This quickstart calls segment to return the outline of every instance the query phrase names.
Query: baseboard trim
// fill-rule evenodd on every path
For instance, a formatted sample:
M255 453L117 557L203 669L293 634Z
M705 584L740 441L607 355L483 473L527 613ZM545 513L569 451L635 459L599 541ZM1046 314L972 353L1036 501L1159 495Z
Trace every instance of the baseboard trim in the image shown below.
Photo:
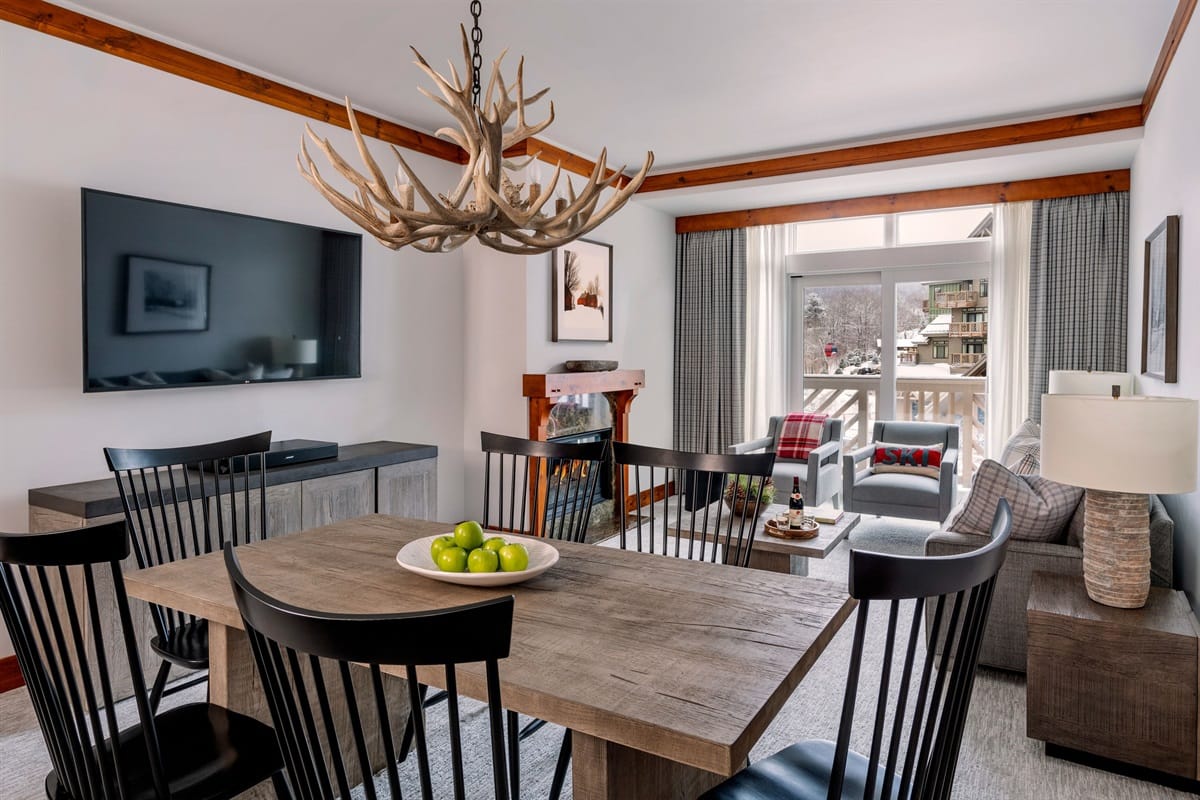
M1156 784L1192 794L1200 794L1200 781L1185 777L1088 753L1068 747L1045 742L1045 752L1047 756L1062 759L1093 768Z
M0 694L25 685L23 677L20 670L16 656L9 656L0 659Z

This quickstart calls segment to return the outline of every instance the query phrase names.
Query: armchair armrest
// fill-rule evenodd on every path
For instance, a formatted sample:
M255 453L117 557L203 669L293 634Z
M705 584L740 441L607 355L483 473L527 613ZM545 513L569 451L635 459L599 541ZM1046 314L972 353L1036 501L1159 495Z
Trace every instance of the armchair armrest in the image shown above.
M959 449L953 448L948 450L944 453L941 461L940 474L939 479L943 481L954 478L956 474L959 458Z
M831 458L840 458L843 443L839 440L835 440L824 443L810 451L807 462L811 467L814 463L818 465Z
M744 442L734 444L728 447L728 454L745 454L761 450L769 450L773 447L774 439L770 436L766 436Z
M944 521L950 514L956 503L957 493L957 468L960 451L956 448L950 448L943 456L939 476L939 521Z
M856 469L857 463L868 459L874 452L876 446L872 443L844 454L842 459L845 467L852 470Z

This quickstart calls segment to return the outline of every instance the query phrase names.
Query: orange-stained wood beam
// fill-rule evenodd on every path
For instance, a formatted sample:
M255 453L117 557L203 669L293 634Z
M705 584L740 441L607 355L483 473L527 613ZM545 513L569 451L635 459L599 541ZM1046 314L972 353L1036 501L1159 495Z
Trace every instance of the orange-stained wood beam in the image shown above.
M1143 118L1148 117L1179 45L1197 5L1197 0L1180 0L1170 25L1142 101Z
M550 143L535 137L530 137L504 150L505 157L519 157L537 154L540 162L551 165L561 163L563 170L587 177L595 170L596 162L570 152ZM617 182L617 186L623 187L628 183L629 177L623 174ZM615 170L608 167L605 171L606 178L614 174Z
M639 189L639 193L699 186L796 174L1049 140L1138 127L1143 124L1141 105L1137 105L1048 119L829 150L655 175L650 175Z
M836 219L889 213L1052 198L1128 190L1130 185L1130 171L1126 169L990 184L885 195L676 217L676 233L682 233L748 227L806 221Z
M41 0L0 0L0 19L29 28L304 116L345 128L350 127L344 106L338 103L85 15ZM359 111L357 116L361 130L365 135L452 162L465 163L466 155L456 144Z

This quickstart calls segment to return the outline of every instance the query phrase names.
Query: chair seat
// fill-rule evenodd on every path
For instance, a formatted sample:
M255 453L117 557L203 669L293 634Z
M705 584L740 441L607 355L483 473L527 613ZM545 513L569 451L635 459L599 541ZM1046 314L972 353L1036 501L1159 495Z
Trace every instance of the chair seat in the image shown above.
M795 744L769 757L756 762L701 796L700 800L827 800L833 761L836 748L834 743L826 740L810 740ZM846 800L862 800L865 795L865 785L869 767L868 759L853 751L848 752L842 796ZM885 774L883 768L879 766L873 797L877 797ZM895 798L899 796L899 786L893 786L888 797Z
M215 705L196 703L175 708L158 715L155 720L165 773L172 800L222 800L235 797L247 789L269 778L283 766L272 728L253 719ZM131 792L124 800L156 800L140 723L121 732L119 736L122 771ZM46 780L47 796L53 800L75 800L61 785L52 771ZM118 796L115 787L111 796Z
M868 474L857 479L854 485L853 493L855 502L909 506L938 507L940 499L940 485L938 479L925 476L905 473L886 472Z
M209 641L207 620L201 619L182 625L169 632L165 642L157 636L153 637L150 643L152 650L170 662L191 669L207 669L209 664Z

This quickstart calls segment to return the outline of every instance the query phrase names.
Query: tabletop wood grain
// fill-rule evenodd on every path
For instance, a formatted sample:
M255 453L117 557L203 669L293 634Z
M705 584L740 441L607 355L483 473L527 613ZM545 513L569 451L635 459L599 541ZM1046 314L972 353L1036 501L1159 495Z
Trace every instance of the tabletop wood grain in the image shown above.
M512 653L501 665L504 706L613 742L721 775L733 773L850 613L855 603L842 587L817 580L551 540L562 556L550 571L521 585L493 589L455 586L408 573L395 562L395 553L409 540L448 530L447 524L374 515L241 547L237 550L247 577L269 594L299 606L341 613L390 613L453 606L511 593L516 599ZM220 553L126 574L129 595L240 628L241 624ZM466 668L459 676L459 690L472 697L484 696L483 669ZM422 679L440 686L440 670L422 673Z

